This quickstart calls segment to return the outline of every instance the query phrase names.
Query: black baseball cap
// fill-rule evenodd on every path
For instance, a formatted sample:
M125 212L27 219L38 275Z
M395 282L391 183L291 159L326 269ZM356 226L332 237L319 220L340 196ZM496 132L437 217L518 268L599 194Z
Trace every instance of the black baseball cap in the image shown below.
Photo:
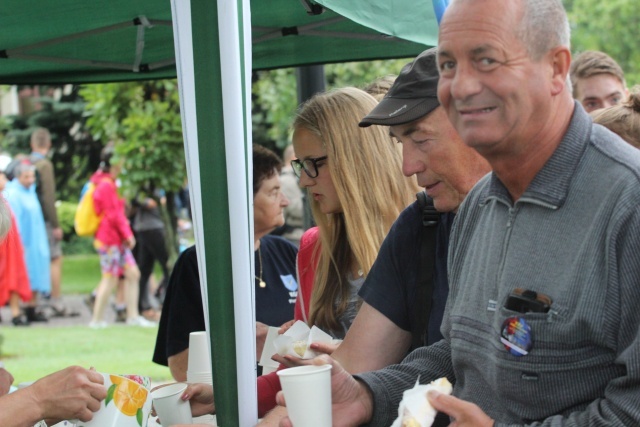
M437 96L437 89L439 77L436 59L436 48L430 48L419 55L410 63L404 66L393 84L385 96L373 110L359 122L359 127L366 127L372 124L390 126L408 123L427 115L440 105Z

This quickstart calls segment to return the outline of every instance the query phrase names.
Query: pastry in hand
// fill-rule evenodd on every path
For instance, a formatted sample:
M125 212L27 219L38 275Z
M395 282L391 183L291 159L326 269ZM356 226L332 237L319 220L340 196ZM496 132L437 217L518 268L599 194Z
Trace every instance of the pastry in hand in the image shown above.
M398 410L399 415L392 425L392 427L429 427L433 424L437 411L432 407L427 398L427 391L434 390L446 394L451 394L452 390L452 384L444 377L434 381L427 385L419 385L417 382L413 389L404 391L403 397Z
M301 358L305 356L304 355L307 349L307 341L305 340L300 340L292 343L292 347L295 353L299 355Z

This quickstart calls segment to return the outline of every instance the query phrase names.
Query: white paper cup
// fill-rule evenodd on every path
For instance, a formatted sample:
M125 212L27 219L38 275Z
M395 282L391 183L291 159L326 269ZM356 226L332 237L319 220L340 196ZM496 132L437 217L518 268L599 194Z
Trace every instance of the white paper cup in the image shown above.
M209 345L209 338L205 331L199 331L197 332L191 332L189 342L188 367L188 371L195 373L211 373L212 369Z
M186 382L190 384L200 383L205 384L213 384L212 379L212 375L209 371L209 373L193 373L189 371L187 371L187 380Z
M332 425L331 396L331 365L324 365L320 366L310 365L291 368L277 371L285 398L288 414L294 427L326 427Z
M160 422L162 426L170 426L176 424L193 424L190 403L181 399L182 394L187 387L187 383L175 383L154 390L151 393L153 400L153 406L158 416Z

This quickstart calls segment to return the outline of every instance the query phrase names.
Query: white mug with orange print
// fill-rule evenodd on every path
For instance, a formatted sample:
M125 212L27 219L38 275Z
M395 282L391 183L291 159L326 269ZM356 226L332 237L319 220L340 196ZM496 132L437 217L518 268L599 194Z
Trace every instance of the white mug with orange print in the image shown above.
M104 384L107 389L107 398L101 402L101 408L95 412L91 421L85 422L77 420L71 420L77 427L146 427L148 418L151 412L152 400L149 389L150 385L149 378L135 375L115 375L102 373Z

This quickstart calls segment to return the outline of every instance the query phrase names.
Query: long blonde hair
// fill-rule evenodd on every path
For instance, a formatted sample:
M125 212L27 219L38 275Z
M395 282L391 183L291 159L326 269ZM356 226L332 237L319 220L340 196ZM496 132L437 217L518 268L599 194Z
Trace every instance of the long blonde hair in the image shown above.
M369 272L384 238L401 211L415 199L416 187L403 177L401 155L389 137L387 127L373 126L362 128L358 126L359 121L374 108L377 103L373 97L361 90L350 87L316 95L305 103L298 112L293 124L294 129L303 128L317 135L322 141L328 157L327 166L343 211L342 213L322 214L317 202L311 198L311 208L314 219L319 228L319 258L311 301L309 322L327 330L334 331L340 328L338 318L346 310L349 300L349 285L346 277L354 261L366 276Z

